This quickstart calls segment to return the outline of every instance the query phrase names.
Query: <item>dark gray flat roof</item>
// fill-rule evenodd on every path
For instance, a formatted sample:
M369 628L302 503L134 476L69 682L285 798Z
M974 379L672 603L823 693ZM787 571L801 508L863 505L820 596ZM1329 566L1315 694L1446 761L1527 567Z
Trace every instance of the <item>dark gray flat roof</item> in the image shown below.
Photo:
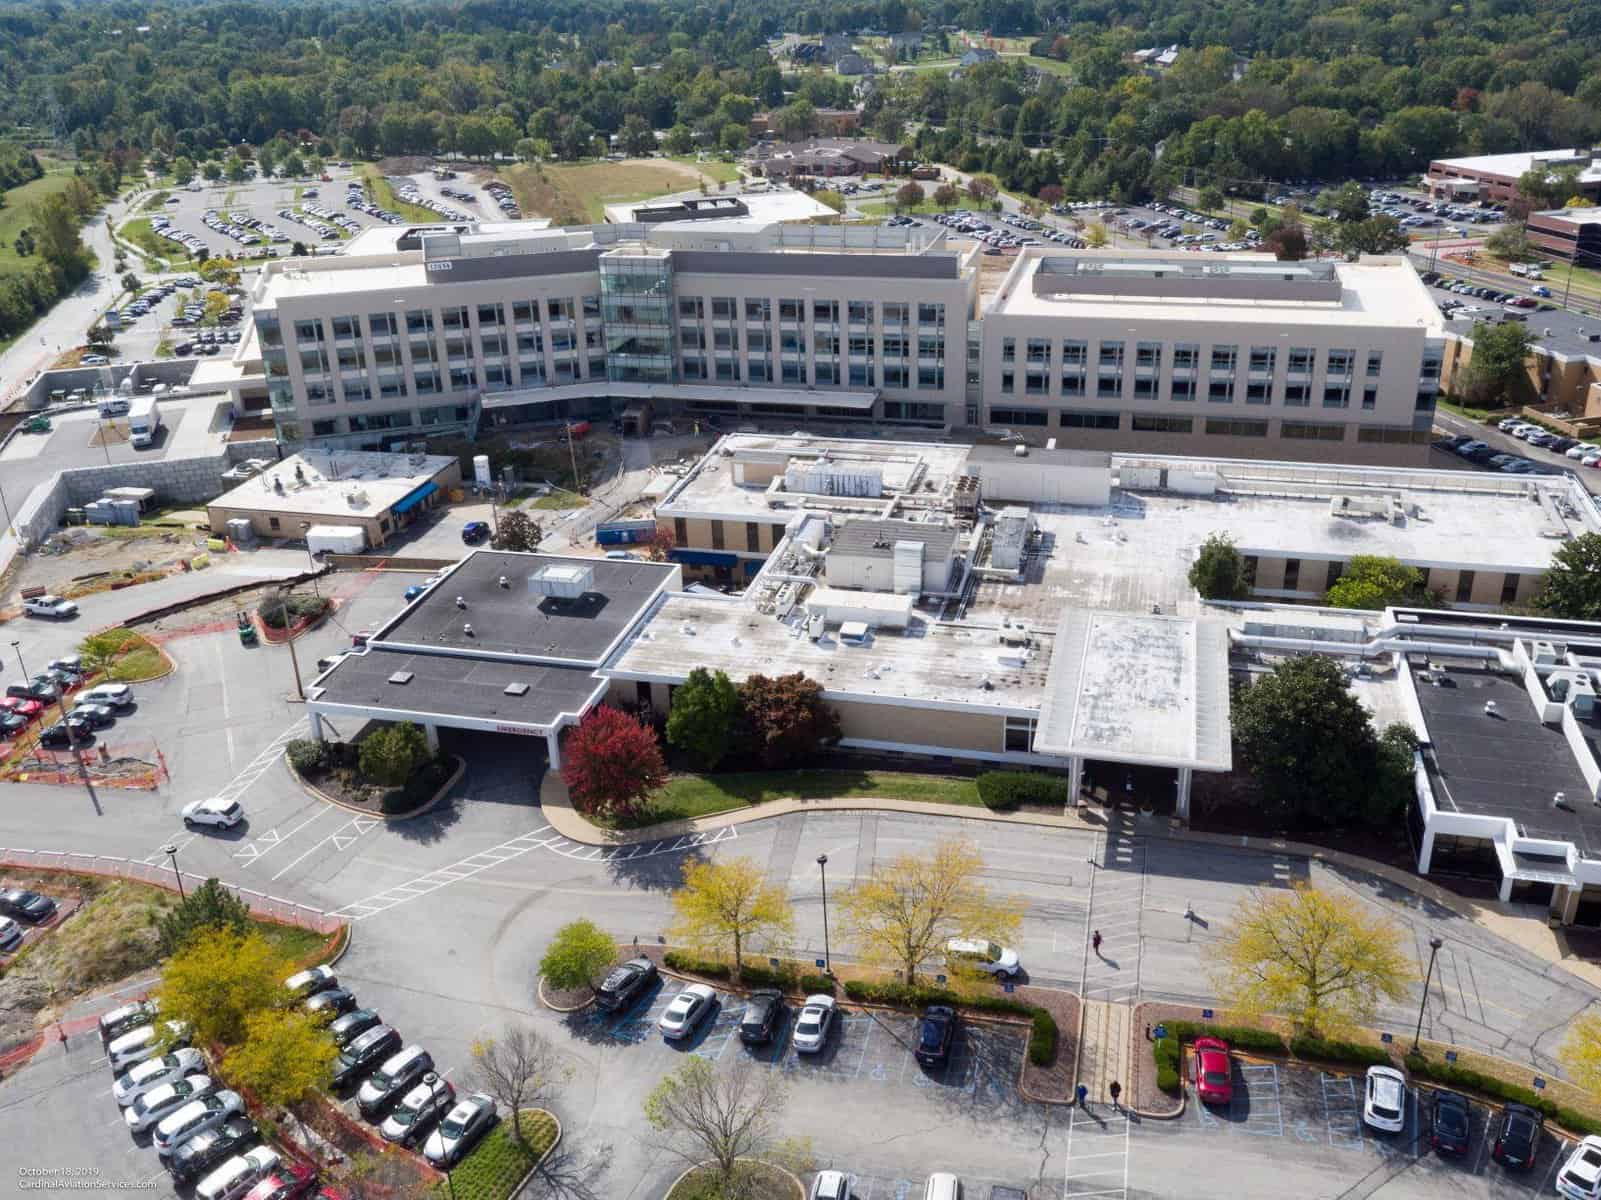
M531 660L552 659L598 665L607 648L638 618L657 590L676 568L669 564L479 550L471 554L444 580L416 600L373 640L380 644L393 643L461 651L519 655ZM529 593L528 576L547 564L580 565L593 571L592 588L576 601L564 601ZM498 580L505 575L510 586L501 589ZM457 596L465 600L466 608L456 607ZM466 624L473 626L471 637L463 631Z
M319 702L405 711L423 717L438 716L448 723L451 717L466 717L512 724L549 726L564 713L577 713L601 682L589 668L491 661L451 655L417 654L374 647L366 653L349 655L323 680ZM527 684L527 690L520 696L504 692L509 684ZM403 684L390 681L392 676L406 671L414 676Z
M835 533L832 550L851 555L889 558L893 556L893 544L898 541L922 542L925 546L925 557L932 559L948 558L953 552L958 533L955 528L936 524L891 520L858 519L845 522Z
M1486 672L1453 668L1443 676L1442 686L1414 677L1418 699L1437 759L1436 800L1441 810L1510 818L1528 836L1572 842L1585 857L1601 857L1601 811L1591 803L1587 785L1560 728L1541 724L1525 689L1515 680ZM1551 801L1556 792L1566 793L1565 808L1555 808ZM1487 700L1496 701L1496 716L1488 716L1483 709Z

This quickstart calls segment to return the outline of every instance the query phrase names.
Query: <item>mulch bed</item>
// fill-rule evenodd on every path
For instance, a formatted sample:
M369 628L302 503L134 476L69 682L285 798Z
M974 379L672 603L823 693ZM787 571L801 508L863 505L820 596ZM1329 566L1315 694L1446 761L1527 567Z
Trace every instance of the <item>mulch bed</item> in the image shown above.
M1072 1102L1079 1016L1079 999L1073 993L1060 989L1029 985L1017 987L1015 994L1019 999L1050 1011L1057 1024L1059 1033L1055 1058L1049 1066L1036 1066L1025 1055L1021 1083L1022 1090L1032 1098L1049 1102Z
M558 989L542 978L540 982L541 998L550 1006L561 1009L571 1009L588 1003L595 995L594 989L587 987L568 989Z
M357 766L331 763L300 774L304 781L348 807L368 812L375 816L409 812L426 802L444 783L456 768L458 759L449 756L426 763L403 787L387 788L363 781Z
M1145 1025L1154 1026L1168 1019L1200 1021L1202 1011L1199 1007L1157 1002L1146 1002L1135 1007L1133 1035L1136 1040L1131 1056L1134 1079L1133 1092L1135 1106L1139 1112L1155 1115L1177 1115L1184 1103L1182 1091L1176 1095L1162 1091L1156 1084L1156 1070L1151 1043L1145 1039Z

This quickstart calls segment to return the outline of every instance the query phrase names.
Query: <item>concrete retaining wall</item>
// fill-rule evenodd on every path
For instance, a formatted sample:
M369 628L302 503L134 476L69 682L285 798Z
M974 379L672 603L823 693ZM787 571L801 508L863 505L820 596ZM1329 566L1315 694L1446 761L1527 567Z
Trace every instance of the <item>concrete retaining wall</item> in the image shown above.
M114 391L126 376L132 375L135 388L149 380L173 386L189 382L200 360L187 358L129 363L115 363L100 367L83 367L45 371L32 382L24 393L24 402L28 409L42 409L48 406L50 394L55 391L69 392L81 388L91 393Z

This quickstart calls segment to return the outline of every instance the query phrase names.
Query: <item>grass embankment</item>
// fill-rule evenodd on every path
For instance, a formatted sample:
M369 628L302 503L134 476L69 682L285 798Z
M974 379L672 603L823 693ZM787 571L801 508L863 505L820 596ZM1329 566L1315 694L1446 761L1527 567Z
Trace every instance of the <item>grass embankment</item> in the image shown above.
M937 204L930 198L933 190L941 185L936 181L916 181L925 190L925 200L914 206L899 206L891 199L873 200L858 202L855 207L865 216L884 217L900 214L915 214L932 215L950 211ZM893 196L894 187L890 187L886 195Z
M780 799L856 798L863 797L922 801L963 806L982 806L975 779L871 770L805 770L674 776L633 821L618 823L618 827L635 827L738 810Z
M3 193L4 204L0 206L0 277L20 268L38 261L36 255L25 258L16 255L14 244L21 231L32 224L32 210L34 206L63 191L70 185L73 178L71 170L66 168L49 169L44 176L7 190Z
M520 1145L514 1137L508 1121L504 1120L486 1135L476 1148L452 1171L449 1185L442 1181L432 1191L433 1197L458 1200L508 1200L516 1186L556 1141L558 1127L552 1114L535 1109L522 1111L518 1117L519 1126L529 1146Z
M539 510L563 510L581 508L587 506L589 502L588 498L575 493L563 491L555 491L533 500L529 507Z
M672 156L671 161L678 163L692 170L696 170L718 183L733 183L740 179L738 164L717 159L698 160L693 156Z
M109 656L101 682L137 683L160 677L171 669L170 662L162 651L142 635L128 628L116 628L94 635L85 641L94 643L97 654Z
M436 222L441 219L439 214L429 209L402 201L398 198L393 187L376 164L360 164L356 172L367 185L375 203L381 207L397 213L409 222Z
M714 175L711 168L725 164L708 163L688 165L668 158L570 164L522 164L502 169L501 174L512 190L523 213L549 217L555 225L603 223L607 204L643 201L669 193L693 190L703 183L702 170Z

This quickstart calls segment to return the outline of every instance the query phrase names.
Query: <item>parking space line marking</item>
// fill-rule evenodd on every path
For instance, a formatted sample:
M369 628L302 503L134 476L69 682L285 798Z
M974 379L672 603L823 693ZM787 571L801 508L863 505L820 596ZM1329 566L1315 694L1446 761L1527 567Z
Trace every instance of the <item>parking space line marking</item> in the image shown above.
M275 848L283 844L292 836L330 812L337 811L330 806L325 806L317 811L311 816L285 833L280 833L275 827L242 848L234 854L234 858L243 860L242 865L248 867Z

